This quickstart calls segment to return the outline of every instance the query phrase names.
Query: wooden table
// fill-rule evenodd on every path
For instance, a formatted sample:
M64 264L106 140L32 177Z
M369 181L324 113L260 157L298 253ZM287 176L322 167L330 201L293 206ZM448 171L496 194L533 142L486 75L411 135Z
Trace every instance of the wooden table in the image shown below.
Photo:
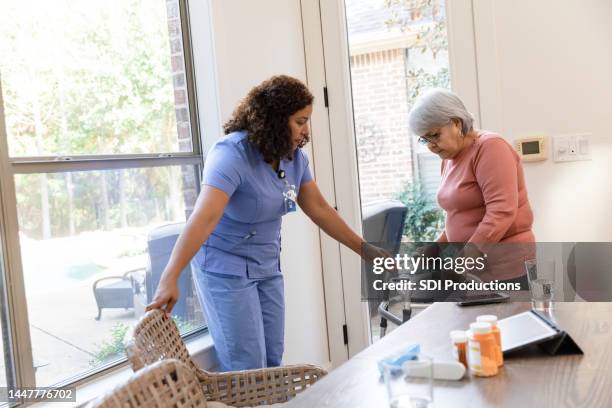
M566 330L583 350L585 355L546 356L536 349L516 352L505 359L505 365L497 376L488 378L473 377L468 374L462 381L446 381L434 380L434 407L612 407L612 303L556 303L554 317L562 329ZM513 303L461 308L452 303L436 303L339 367L288 403L287 407L317 408L322 407L372 408L388 406L386 391L378 372L376 362L394 350L413 343L420 343L422 351L437 359L452 359L449 332L456 329L465 329L480 314L496 314L500 319L526 310L531 306L525 303Z

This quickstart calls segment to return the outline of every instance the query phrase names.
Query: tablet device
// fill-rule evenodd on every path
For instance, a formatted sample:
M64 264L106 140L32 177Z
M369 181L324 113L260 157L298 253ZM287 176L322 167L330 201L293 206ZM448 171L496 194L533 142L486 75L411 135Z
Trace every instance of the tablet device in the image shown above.
M500 330L501 334L502 352L508 352L513 351L530 345L540 343L562 336L563 332L550 321L535 311L530 311L521 313L498 321L498 326Z
M502 293L494 292L480 293L467 292L460 295L455 296L451 300L455 301L458 306L472 306L488 304L505 302L509 299L509 295Z

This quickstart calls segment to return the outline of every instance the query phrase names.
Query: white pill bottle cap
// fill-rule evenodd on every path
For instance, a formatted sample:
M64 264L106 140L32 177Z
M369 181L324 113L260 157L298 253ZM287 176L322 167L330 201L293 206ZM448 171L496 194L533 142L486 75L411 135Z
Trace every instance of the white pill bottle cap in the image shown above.
M468 338L467 334L465 331L459 330L454 330L450 332L450 337L452 342L455 343L460 343L467 342Z
M470 324L470 330L474 335L479 334L486 334L491 333L492 327L490 323L482 322L475 322Z
M497 316L493 315L480 315L482 316L478 316L476 320L478 322L490 323L492 326L496 326L497 324L498 319Z

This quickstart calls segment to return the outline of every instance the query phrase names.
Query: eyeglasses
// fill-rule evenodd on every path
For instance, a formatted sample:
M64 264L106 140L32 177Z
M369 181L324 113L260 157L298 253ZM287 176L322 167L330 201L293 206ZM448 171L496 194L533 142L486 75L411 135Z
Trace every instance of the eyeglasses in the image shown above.
M422 144L435 144L439 142L440 138L440 132L429 135L421 136L418 138L418 142Z

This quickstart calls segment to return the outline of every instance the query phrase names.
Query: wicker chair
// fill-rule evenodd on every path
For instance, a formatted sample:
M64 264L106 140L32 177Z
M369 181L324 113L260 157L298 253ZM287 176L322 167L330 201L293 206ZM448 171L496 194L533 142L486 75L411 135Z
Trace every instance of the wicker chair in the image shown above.
M160 310L153 310L146 313L140 320L134 329L133 337L126 346L126 353L134 372L159 360L168 358L177 359L186 364L196 375L202 387L207 400L220 402L235 407L253 406L285 402L314 383L327 373L321 368L311 365L294 365L281 367L218 373L213 373L200 369L192 360L173 320Z
M207 407L207 402L197 378L191 370L178 360L168 359L156 363L137 372L124 384L85 405L86 408L119 408L128 407L135 408L142 407L151 408L155 407L196 408L202 408Z

